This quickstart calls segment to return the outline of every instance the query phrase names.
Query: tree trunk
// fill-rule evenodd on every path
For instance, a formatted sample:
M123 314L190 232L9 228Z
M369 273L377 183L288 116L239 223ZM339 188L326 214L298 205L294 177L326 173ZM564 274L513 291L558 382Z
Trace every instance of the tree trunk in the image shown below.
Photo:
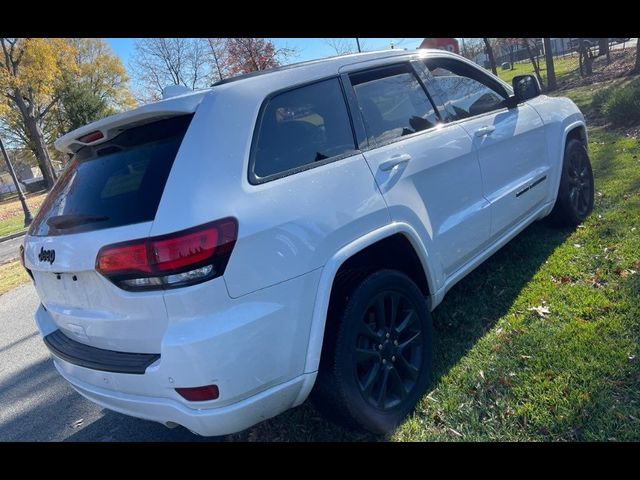
M607 63L610 63L609 39L610 38L600 38L598 42L599 43L598 50L598 56L606 55L607 59Z
M543 38L544 45L545 55L547 74L547 91L554 91L557 87L554 65L553 51L551 45L551 38Z
M50 189L55 182L56 178L46 146L43 134L39 126L32 108L27 105L22 96L20 90L16 89L14 93L15 95L15 101L21 113L38 162L41 171L46 184L46 188Z
M485 45L486 52L488 56L490 64L493 74L497 76L497 72L494 55L493 56L493 51L488 38L483 38Z
M587 76L592 74L592 65L593 59L591 55L590 49L587 45L587 42L581 40L579 48L580 64L580 68L582 76Z
M540 73L539 64L537 63L529 44L528 40L523 38L523 42L529 56L531 62L533 66L535 74L541 86L544 88L544 84Z
M640 73L640 37L637 42L636 51L636 57L635 66L632 72L633 73Z

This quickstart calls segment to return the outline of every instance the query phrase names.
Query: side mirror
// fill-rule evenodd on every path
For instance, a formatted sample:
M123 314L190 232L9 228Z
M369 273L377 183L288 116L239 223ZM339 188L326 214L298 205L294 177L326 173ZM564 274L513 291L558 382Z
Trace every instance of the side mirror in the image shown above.
M520 103L540 95L541 93L541 88L537 78L533 75L518 75L513 78L512 83L515 100Z

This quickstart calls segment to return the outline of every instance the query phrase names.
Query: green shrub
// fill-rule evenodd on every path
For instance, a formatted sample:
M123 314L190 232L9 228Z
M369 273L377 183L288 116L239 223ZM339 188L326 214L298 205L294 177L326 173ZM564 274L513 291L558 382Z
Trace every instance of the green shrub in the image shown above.
M609 98L611 94L611 89L605 88L606 89L599 90L593 95L591 103L592 108L597 112L602 113L602 108L604 104Z
M614 124L620 126L630 126L640 123L640 80L636 80L620 88L613 89L605 100L602 106L602 110L606 118Z

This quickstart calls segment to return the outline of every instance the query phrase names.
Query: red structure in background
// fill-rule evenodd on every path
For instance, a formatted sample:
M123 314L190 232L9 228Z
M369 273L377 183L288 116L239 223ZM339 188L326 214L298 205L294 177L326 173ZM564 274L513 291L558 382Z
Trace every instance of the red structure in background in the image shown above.
M459 53L459 45L458 41L454 38L425 38L418 48L432 48L446 50L455 53Z

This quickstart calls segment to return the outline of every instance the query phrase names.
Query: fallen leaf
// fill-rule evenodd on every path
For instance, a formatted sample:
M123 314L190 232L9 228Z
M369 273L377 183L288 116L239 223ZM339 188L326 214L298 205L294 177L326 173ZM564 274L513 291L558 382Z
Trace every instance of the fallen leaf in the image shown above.
M568 276L564 276L557 278L553 277L553 283L560 284L566 284L571 283L571 278Z
M599 277L595 276L590 280L590 285L595 288L602 288L602 285L601 280Z
M549 308L545 306L541 305L540 306L528 308L527 310L530 311L534 311L542 318L546 318L546 317L550 312Z
M577 243L573 245L575 248L581 248L581 244L577 244Z
M525 359L531 359L532 357L528 355L520 355L520 358Z
M480 377L484 380L485 380L484 372L481 369L479 372Z
M463 436L461 433L450 427L448 427L449 430L456 435L460 437L464 437Z

